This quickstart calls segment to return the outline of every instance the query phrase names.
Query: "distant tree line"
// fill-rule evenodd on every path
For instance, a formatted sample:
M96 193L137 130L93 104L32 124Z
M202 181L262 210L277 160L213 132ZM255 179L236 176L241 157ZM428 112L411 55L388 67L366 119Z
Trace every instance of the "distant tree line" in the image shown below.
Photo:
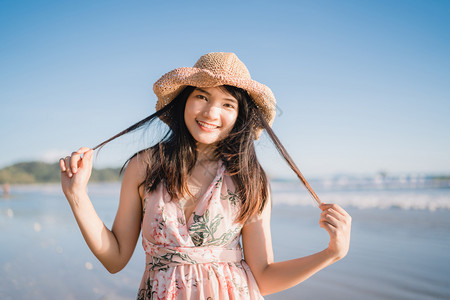
M0 169L0 184L6 184L4 183L15 184L49 183L60 181L60 169L58 163L48 163L36 161L30 162L22 162ZM90 180L92 182L103 182L120 181L120 168L110 168L98 169L94 168Z

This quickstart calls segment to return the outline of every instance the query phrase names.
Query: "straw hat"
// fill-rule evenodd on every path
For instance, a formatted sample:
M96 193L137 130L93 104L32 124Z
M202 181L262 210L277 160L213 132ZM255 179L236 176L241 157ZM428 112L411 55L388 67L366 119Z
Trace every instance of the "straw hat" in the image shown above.
M270 88L262 84L251 79L250 73L247 68L234 53L213 52L202 56L192 68L188 67L177 68L163 75L160 79L155 82L153 89L158 99L156 106L156 110L161 109L173 100L186 86L205 87L214 87L224 85L234 86L246 90L257 106L262 112L269 125L272 125L275 115L275 110L276 100ZM257 128L255 140L259 138L262 128Z

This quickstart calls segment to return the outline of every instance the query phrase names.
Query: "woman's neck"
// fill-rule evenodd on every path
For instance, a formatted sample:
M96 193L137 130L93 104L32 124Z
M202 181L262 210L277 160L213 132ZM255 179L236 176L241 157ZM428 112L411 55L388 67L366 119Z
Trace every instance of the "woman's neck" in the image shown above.
M210 145L198 144L197 147L197 161L200 162L207 162L216 161L215 153L216 145Z
M190 174L189 182L190 188L197 186L198 187L207 187L215 176L217 172L218 165L217 160L215 153L216 145L211 145L197 144L197 158L196 163Z

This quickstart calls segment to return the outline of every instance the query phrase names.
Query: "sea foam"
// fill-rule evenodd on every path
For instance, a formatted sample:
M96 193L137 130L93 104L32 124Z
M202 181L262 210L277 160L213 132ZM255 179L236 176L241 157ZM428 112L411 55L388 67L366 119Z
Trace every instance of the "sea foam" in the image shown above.
M424 210L434 211L438 209L450 209L450 189L447 182L438 182L424 178L403 178L396 180L362 179L340 178L332 180L328 179L322 180L313 180L310 182L322 202L331 203L337 203L343 206L349 206L362 209L372 208L387 209L394 208ZM316 205L315 201L309 195L305 188L297 181L272 181L273 204L306 205Z

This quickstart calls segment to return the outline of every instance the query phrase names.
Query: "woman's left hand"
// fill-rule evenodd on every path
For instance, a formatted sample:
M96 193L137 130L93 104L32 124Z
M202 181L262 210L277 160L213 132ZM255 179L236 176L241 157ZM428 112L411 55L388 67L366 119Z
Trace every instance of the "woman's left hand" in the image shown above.
M319 223L322 228L323 228L329 233L330 239L328 250L334 260L338 260L346 256L347 252L348 253L350 241L351 223L351 216L342 208L336 204L327 204L323 203L318 207L322 210L321 217Z

